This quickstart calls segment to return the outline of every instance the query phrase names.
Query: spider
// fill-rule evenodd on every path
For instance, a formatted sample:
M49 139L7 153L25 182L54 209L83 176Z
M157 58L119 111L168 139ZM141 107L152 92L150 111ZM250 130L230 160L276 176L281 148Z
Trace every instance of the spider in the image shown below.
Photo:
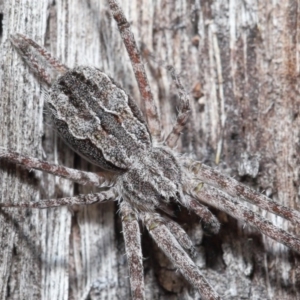
M204 299L220 299L218 295L205 279L186 251L193 250L193 246L189 238L179 225L170 218L169 204L174 203L184 206L198 214L207 229L214 233L218 232L220 225L218 221L203 204L215 207L238 219L246 221L268 236L299 252L300 248L300 240L272 224L240 203L237 198L250 201L260 207L298 224L300 220L298 212L282 206L232 179L226 177L207 166L179 155L174 148L181 132L188 118L189 101L180 81L173 69L169 68L179 91L181 102L177 119L172 130L163 143L158 143L161 137L158 114L154 104L143 66L129 25L121 9L115 1L109 1L111 11L117 23L132 63L143 101L146 121L132 99L110 78L96 68L84 67L77 67L71 70L52 57L42 48L29 38L19 34L12 37L12 41L26 61L50 89L47 104L57 130L64 140L78 153L107 172L102 175L75 170L59 166L11 151L1 150L2 159L19 164L29 169L37 169L81 183L100 187L100 193L84 195L68 198L54 199L31 203L2 204L1 207L27 207L44 208L64 205L87 204L118 199L120 207L126 250L130 273L132 299L145 299L139 221L143 223L152 237L173 263L200 293ZM40 65L41 61L47 64L51 71ZM104 97L103 93L111 96Z

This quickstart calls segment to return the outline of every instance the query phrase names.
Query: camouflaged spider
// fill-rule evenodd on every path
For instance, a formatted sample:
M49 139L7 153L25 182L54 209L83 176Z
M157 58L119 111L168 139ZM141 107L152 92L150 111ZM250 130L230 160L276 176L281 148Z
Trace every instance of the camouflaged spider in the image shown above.
M181 97L181 104L176 123L162 146L156 144L160 137L159 120L142 63L129 25L122 11L115 1L109 0L110 8L117 23L131 60L145 107L147 123L134 102L113 80L96 68L80 67L69 69L53 58L42 48L25 36L18 34L12 37L12 41L25 60L51 90L47 104L57 130L65 141L77 152L88 160L106 170L109 177L62 167L14 152L1 150L0 156L8 161L19 164L29 169L37 169L84 184L105 188L108 184L109 189L98 193L66 198L47 200L33 203L1 204L2 207L27 207L44 208L64 205L83 204L119 199L126 250L130 272L132 299L145 299L139 221L143 223L159 246L193 286L198 289L204 299L221 299L205 280L198 268L184 250L192 250L192 244L188 236L177 223L168 218L168 203L173 202L179 203L198 214L207 228L212 232L217 233L220 226L218 221L202 203L206 203L219 209L238 219L248 222L266 235L286 245L295 251L300 252L300 240L267 221L238 202L236 198L249 201L260 207L295 223L300 224L300 216L298 212L282 206L232 179L224 176L207 166L180 156L173 150L180 133L188 118L189 100L178 77L172 73ZM44 68L42 61L53 70Z

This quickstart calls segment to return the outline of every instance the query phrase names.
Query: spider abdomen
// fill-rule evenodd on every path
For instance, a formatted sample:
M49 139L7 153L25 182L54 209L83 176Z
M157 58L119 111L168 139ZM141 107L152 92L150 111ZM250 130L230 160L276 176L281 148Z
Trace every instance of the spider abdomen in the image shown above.
M53 85L51 91L51 96L48 101L48 106L52 115L55 127L64 140L78 153L93 163L105 169L116 171L124 171L128 169L132 163L132 156L135 156L138 151L142 151L151 146L151 138L147 126L139 109L130 97L110 78L106 74L95 68L89 67L77 67L63 74Z

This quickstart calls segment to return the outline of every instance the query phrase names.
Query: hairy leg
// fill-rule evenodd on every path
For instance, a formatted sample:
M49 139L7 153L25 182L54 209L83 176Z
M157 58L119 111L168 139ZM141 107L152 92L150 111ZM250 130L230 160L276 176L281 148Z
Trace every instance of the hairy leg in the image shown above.
M39 79L45 84L50 87L52 82L57 76L62 75L68 70L68 67L61 63L56 59L45 49L29 38L19 33L11 36L11 41L22 57L26 62L32 70L33 72L37 74Z
M142 50L145 54L146 58L151 58L151 60L155 61L157 65L161 66L167 69L171 76L175 84L180 98L180 102L179 109L176 121L171 131L165 140L165 142L170 148L174 148L188 119L190 110L190 100L187 92L186 92L178 74L176 74L175 69L171 65L167 65L165 61L161 60L157 61L154 55L147 49L145 45L142 45Z
M79 195L71 197L60 198L54 199L41 200L37 202L29 202L7 203L0 203L0 207L9 207L32 208L47 208L64 206L69 205L86 205L98 202L105 202L111 200L115 200L117 196L116 190L112 189L111 190L98 193L94 193L83 195Z
M185 126L189 116L190 108L190 103L188 95L185 90L181 82L179 77L172 66L167 66L167 68L171 75L174 82L175 82L180 98L180 104L178 113L176 121L174 125L173 126L172 130L167 137L165 141L167 145L171 148L175 147L178 140L184 127Z
M4 159L6 161L13 163L18 164L30 170L33 169L40 170L56 176L62 177L73 181L83 185L91 185L100 187L104 187L104 185L111 185L112 183L108 181L103 177L91 172L87 172L65 167L32 157L22 155L16 152L6 150L0 148L0 159Z
M277 227L266 219L255 213L234 199L229 196L225 193L213 187L206 185L204 187L196 192L194 196L195 196L203 202L214 207L223 211L235 218L245 222L255 227L262 233L294 250L300 254L300 239L291 235L287 232L282 229Z
M179 243L184 249L189 250L193 255L194 251L193 244L189 236L188 235L180 225L175 222L171 220L167 220L165 225L167 226L167 227L174 236Z
M195 199L187 195L185 196L187 203L188 201L188 206L186 207L190 207L200 218L203 223L203 229L213 234L217 234L219 231L220 227L220 223L216 217L211 213L207 207L201 204Z
M132 32L130 28L130 25L125 16L123 11L117 2L113 0L109 0L109 5L113 16L117 24L122 38L128 53L138 85L142 98L145 112L149 127L152 136L159 140L161 135L160 122L158 114L157 107L155 106L153 97L146 74L144 66L142 62L141 57Z
M221 299L218 295L205 279L196 265L188 255L183 249L174 236L163 222L158 218L154 215L149 213L144 213L142 218L150 234L157 244L169 258L176 267L181 271L183 275L193 286L197 288L203 299L210 300L217 300Z
M121 210L124 240L130 275L130 281L132 297L133 300L141 300L145 299L144 277L143 270L143 266L141 244L141 236L137 216L131 208L129 204L124 201L121 205Z
M300 212L284 206L265 196L230 177L227 177L217 171L214 170L210 167L205 165L198 162L194 162L189 169L195 174L196 178L208 184L224 191L230 195L234 197L242 198L242 199L254 204L261 208L280 216L290 221L295 223L300 224Z

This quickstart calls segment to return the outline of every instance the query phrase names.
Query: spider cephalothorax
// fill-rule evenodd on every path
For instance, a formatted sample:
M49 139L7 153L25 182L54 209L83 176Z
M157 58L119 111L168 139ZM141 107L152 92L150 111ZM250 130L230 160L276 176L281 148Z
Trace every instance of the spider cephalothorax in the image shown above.
M142 211L153 211L157 208L163 209L171 200L176 201L183 201L181 170L174 156L168 150L161 147L162 148L151 148L145 151L141 151L134 159L131 167L129 171L122 175L120 179L122 192L126 201L132 203L133 207L138 208Z
M133 299L145 299L142 257L139 222L144 224L155 241L185 277L199 292L204 299L221 299L205 279L196 265L185 251L194 249L192 243L182 228L168 216L170 203L174 202L194 211L201 219L204 226L214 233L218 232L221 225L204 204L217 208L238 219L245 221L259 229L263 233L300 253L300 239L277 227L239 202L237 198L249 201L260 207L300 225L300 212L282 206L263 195L245 186L231 178L226 177L209 167L176 153L174 147L182 129L187 121L189 110L189 100L178 77L172 67L167 67L176 83L180 97L179 113L175 125L163 143L160 133L160 122L147 79L130 27L121 9L115 1L109 0L111 12L117 23L132 63L144 104L143 110L145 118L133 100L112 79L97 68L85 67L68 68L52 57L47 51L25 36L18 33L12 37L12 42L29 65L37 74L39 78L49 89L47 96L47 104L56 130L69 146L92 163L102 168L105 172L97 174L76 170L53 164L8 150L1 150L0 157L8 161L20 164L29 169L37 169L72 180L81 184L87 184L102 188L98 193L34 202L12 204L8 203L0 203L5 207L30 207L44 208L64 205L83 204L119 199L126 251L130 273L130 280Z

